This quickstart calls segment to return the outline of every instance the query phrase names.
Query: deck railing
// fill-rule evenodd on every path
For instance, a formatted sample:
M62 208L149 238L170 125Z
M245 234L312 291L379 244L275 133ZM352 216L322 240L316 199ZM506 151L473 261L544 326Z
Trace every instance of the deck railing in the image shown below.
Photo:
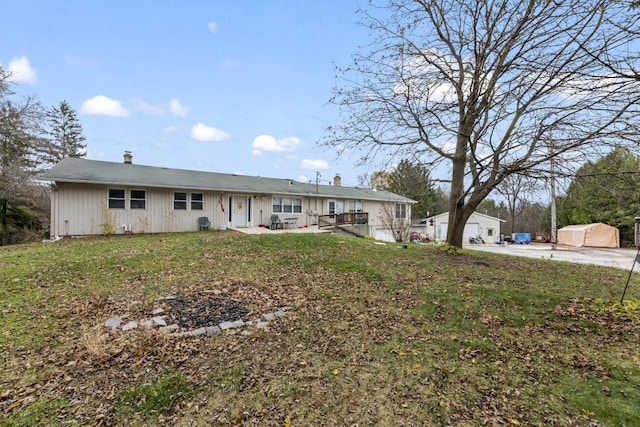
M348 213L321 215L318 216L318 225L321 229L321 227L330 227L342 225L368 224L368 212L350 212Z

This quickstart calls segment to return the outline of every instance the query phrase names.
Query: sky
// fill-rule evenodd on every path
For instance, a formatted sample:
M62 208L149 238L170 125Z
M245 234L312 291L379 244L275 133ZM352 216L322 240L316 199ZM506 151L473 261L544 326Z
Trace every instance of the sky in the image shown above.
M14 89L19 96L36 95L45 107L56 106L65 99L77 113L85 135L89 159L122 162L124 150L132 151L134 164L290 179L315 182L318 171L321 183L327 184L339 173L345 186L357 186L359 175L366 173L353 165L358 159L335 155L335 150L319 147L317 143L327 136L326 126L339 123L338 107L328 104L336 83L336 67L349 66L352 54L368 41L368 31L358 23L357 9L362 0L148 0L124 1L19 0L4 2L0 16L0 65L13 73Z

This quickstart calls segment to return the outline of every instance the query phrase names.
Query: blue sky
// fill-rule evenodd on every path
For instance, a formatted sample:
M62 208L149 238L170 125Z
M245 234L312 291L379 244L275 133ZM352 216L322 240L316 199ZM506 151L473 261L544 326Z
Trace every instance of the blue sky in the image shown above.
M335 152L317 146L317 142L326 136L326 126L339 122L337 107L327 104L336 81L335 66L348 66L354 52L367 41L367 30L357 24L357 0L280 0L120 1L19 0L6 2L0 15L0 27L4 39L0 46L0 65L14 72L15 90L20 94L35 94L46 107L57 105L65 98L77 112L87 140L88 159L121 162L124 150L132 151L134 163L147 165L316 181L316 170L321 173L321 182L327 183L339 172L344 185L358 185L358 175L367 171L355 169L353 163L358 159L336 158Z

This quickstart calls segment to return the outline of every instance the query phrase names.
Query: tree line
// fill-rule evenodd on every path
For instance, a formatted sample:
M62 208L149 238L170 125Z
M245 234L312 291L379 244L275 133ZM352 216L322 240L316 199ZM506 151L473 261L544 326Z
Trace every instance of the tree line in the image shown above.
M86 145L82 127L77 118L75 111L65 99L59 105L45 108L35 95L19 96L14 89L14 83L11 79L11 73L0 66L0 244L5 245L41 237L50 214L49 188L36 180L40 171L66 157L84 157L86 153Z

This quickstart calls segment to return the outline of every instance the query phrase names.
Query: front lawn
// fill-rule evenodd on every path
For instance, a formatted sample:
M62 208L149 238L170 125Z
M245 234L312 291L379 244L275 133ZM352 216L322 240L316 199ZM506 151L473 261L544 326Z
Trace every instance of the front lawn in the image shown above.
M625 307L618 304L628 273L622 270L468 251L454 256L429 245L410 245L408 249L367 240L326 235L285 234L249 236L228 231L68 240L0 248L0 363L0 425L270 425L277 426L346 425L519 425L640 426L640 277L633 275ZM182 304L192 317L205 323L219 307L241 306L246 322L280 310L286 313L264 325L228 329L217 335L175 338L146 327L110 333L103 323L117 315L128 321L148 318L167 296L202 303L195 309Z

